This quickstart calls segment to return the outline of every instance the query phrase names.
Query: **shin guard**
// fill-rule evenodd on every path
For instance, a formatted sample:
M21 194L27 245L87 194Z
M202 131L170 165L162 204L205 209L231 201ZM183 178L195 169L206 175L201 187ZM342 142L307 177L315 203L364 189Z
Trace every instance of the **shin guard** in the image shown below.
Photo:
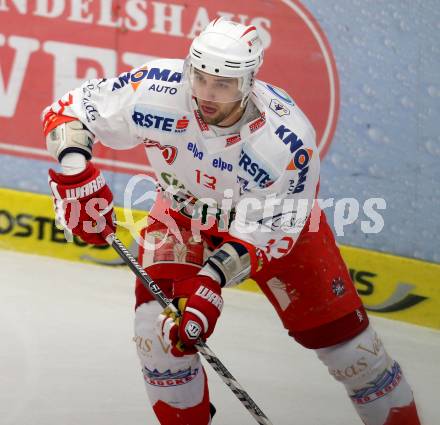
M399 364L387 354L380 339L370 326L354 338L338 345L316 350L319 358L328 368L330 373L337 380L344 384L354 406L365 425L420 425L411 389L402 372Z

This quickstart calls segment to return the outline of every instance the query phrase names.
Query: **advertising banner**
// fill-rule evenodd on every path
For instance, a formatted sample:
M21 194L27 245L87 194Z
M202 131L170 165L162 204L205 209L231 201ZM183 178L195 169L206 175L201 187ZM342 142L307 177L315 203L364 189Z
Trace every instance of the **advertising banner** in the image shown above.
M89 78L114 76L138 66L153 58L184 58L194 37L215 17L222 16L258 28L266 50L265 60L259 78L285 89L308 115L317 131L317 140L322 156L327 151L335 131L339 108L339 86L335 62L327 39L314 18L299 1L289 0L208 1L88 0L0 0L0 152L40 159L48 159L41 128L40 115L43 108ZM98 164L110 170L126 172L151 171L146 164L145 155L140 151L109 151L98 144L95 154ZM151 75L152 85L160 77Z
M341 246L341 252L349 268L351 276L367 310L372 313L388 318L440 329L440 288L438 284L440 277L440 265L347 246ZM27 253L45 255L75 261L83 261L103 265L116 266L124 264L110 246L98 247L86 244L77 238L71 243L66 242L63 231L57 228L55 224L51 197L10 190L0 189L0 249L11 249ZM117 235L131 251L133 255L137 255L137 245L133 238L145 224L146 213L141 211L130 211L116 208L117 218L122 222L118 227ZM248 280L237 288L257 292L259 288L254 281Z

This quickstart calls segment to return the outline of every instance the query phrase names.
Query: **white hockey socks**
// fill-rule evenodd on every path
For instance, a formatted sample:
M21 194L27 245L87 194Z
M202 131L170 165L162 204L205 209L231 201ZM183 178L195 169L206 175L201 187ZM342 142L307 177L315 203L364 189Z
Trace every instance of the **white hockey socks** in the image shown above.
M370 325L367 329L351 340L334 346L315 350L319 358L328 368L331 375L345 386L354 406L365 425L420 425L415 406L412 391L404 376L398 363L391 358L384 349L382 342Z

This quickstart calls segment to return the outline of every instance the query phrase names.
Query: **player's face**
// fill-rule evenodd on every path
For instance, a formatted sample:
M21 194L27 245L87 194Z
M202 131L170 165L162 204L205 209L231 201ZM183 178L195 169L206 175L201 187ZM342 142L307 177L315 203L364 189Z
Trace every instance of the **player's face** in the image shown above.
M239 109L241 101L234 102L230 103L219 103L202 100L198 99L198 103L200 112L204 121L208 124L213 125L221 125L222 123L227 121L227 119Z
M193 94L197 99L200 111L205 122L209 124L216 125L221 123L227 119L230 115L236 112L240 105L241 101L241 94L238 87L239 84L238 79L211 75L194 69L193 86Z

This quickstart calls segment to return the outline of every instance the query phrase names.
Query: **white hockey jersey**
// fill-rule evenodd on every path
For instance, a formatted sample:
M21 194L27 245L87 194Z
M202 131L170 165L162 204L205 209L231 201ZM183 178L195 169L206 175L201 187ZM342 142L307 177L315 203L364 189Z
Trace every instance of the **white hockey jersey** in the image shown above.
M283 90L257 79L250 99L259 111L259 116L239 129L236 133L220 136L204 122L187 85L182 83L183 60L166 59L152 61L130 72L126 72L115 78L90 80L64 96L62 100L50 107L56 113L75 117L83 122L102 144L115 149L127 149L142 143L161 187L179 204L185 199L191 199L192 213L196 219L194 199L209 207L208 211L218 218L220 231L223 225L231 236L242 240L263 251L268 259L281 257L290 251L311 210L319 178L319 155L315 142L315 131L306 117ZM230 221L221 219L221 212L232 208L236 217Z

